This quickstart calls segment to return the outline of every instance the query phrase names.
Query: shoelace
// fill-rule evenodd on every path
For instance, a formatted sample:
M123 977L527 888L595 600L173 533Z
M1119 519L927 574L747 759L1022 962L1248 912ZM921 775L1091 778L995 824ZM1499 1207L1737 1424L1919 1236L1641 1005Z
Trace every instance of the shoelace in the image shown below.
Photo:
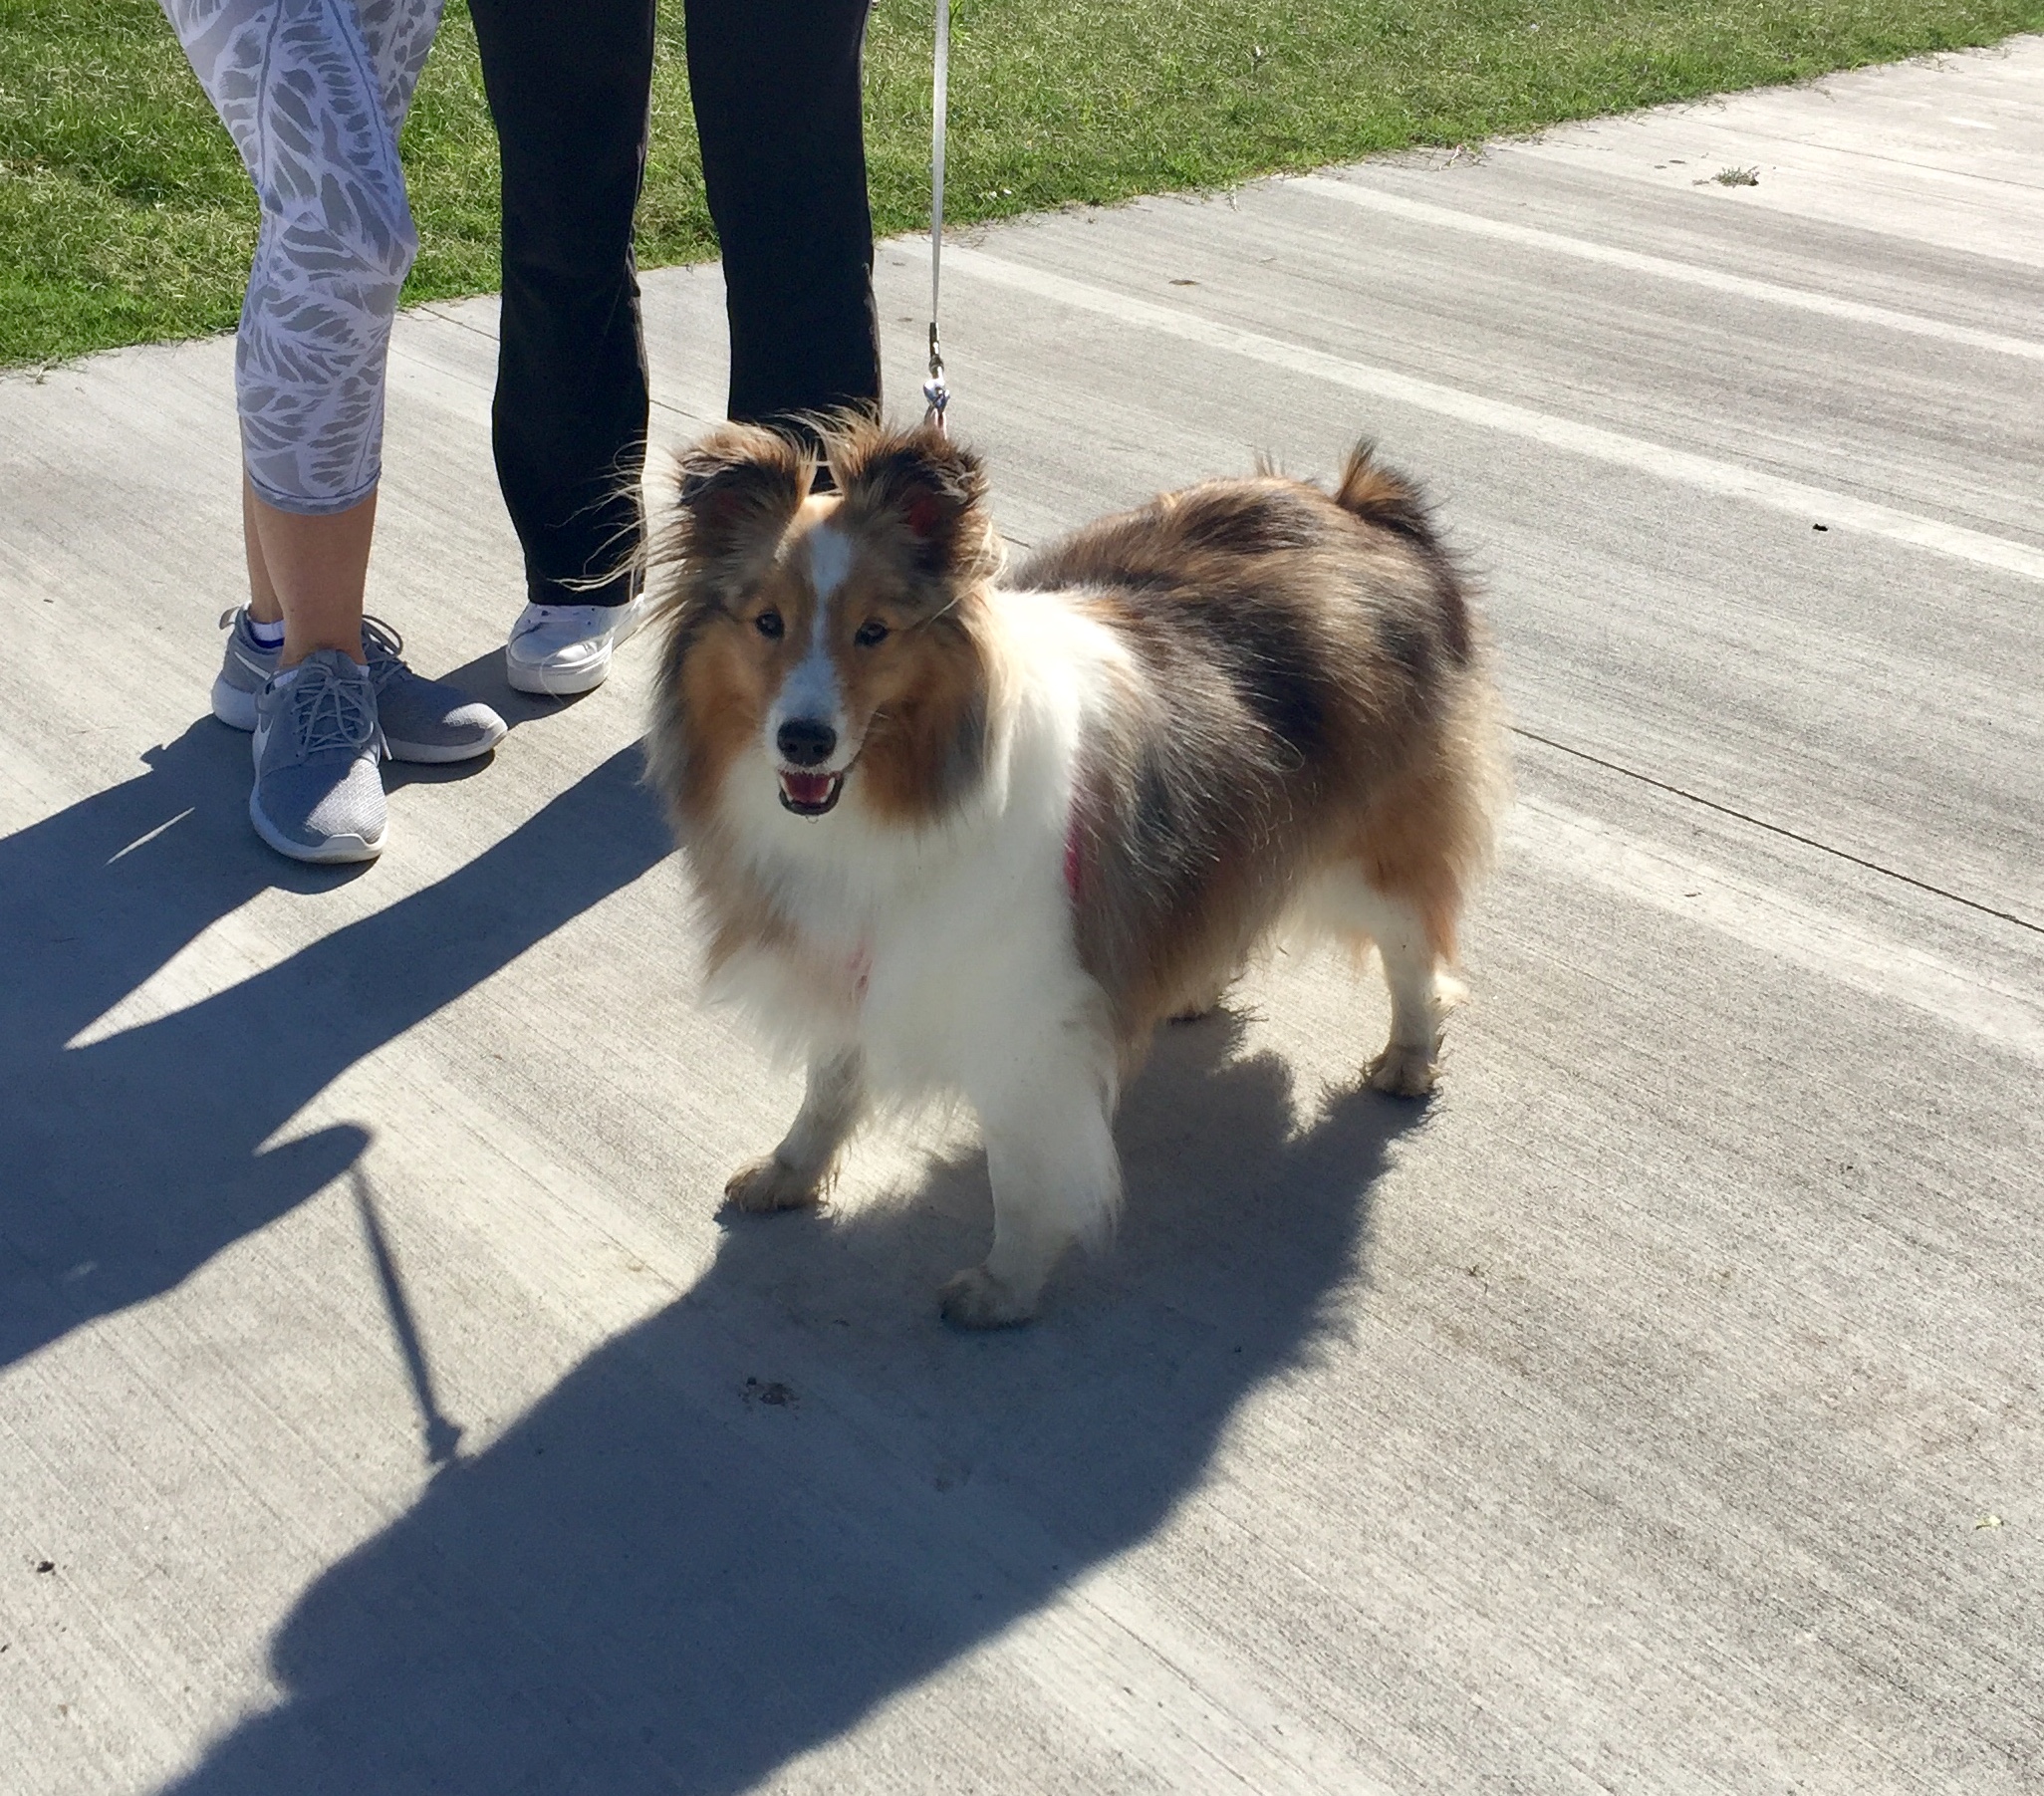
M398 674L409 670L401 659L402 638L394 629L381 620L365 615L362 634L370 673L375 687L380 693L387 682Z
M307 663L292 684L293 719L304 756L336 750L359 752L377 739L377 713L374 687L346 679L329 666Z

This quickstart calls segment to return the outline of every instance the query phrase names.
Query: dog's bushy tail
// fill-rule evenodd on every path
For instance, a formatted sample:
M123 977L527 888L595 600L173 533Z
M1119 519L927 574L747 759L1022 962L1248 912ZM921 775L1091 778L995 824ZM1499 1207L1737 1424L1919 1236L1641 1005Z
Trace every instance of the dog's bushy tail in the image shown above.
M1470 892L1492 858L1498 827L1511 798L1501 702L1486 669L1486 641L1469 602L1472 582L1435 527L1432 508L1415 482L1376 461L1374 443L1364 438L1347 456L1334 496L1336 504L1363 523L1401 539L1415 551L1430 590L1432 626L1442 652L1432 663L1434 752L1424 763L1423 800L1408 805L1409 816L1424 816L1423 842L1413 844L1409 858L1420 871L1412 892L1442 962L1454 960L1456 922Z
M1431 524L1431 509L1415 484L1376 460L1374 443L1364 438L1352 449L1345 462L1334 496L1337 504L1363 521L1392 531L1431 550L1439 547Z

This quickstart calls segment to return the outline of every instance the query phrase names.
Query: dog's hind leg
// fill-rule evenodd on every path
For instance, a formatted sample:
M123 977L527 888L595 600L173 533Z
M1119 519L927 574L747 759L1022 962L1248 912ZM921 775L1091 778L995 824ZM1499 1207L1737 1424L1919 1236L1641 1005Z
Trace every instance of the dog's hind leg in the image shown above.
M836 1169L839 1153L866 1113L867 1101L861 1057L856 1049L820 1056L811 1061L803 1104L785 1139L770 1156L739 1168L726 1183L725 1198L734 1208L752 1212L816 1206L822 1202Z
M1120 1166L1111 1132L1112 1083L1097 1071L1103 1056L1075 1052L1070 1041L1058 1041L1031 1058L1033 1076L1026 1088L973 1099L982 1124L994 1208L994 1239L986 1261L947 1280L939 1295L944 1319L963 1328L992 1328L1026 1321L1034 1312L1045 1280L1060 1256L1075 1242L1099 1242L1111 1231L1121 1192Z
M1377 947L1393 1008L1388 1045L1366 1068L1367 1081L1376 1090L1404 1097L1424 1097L1434 1086L1445 1015L1462 993L1460 985L1444 971L1453 919L1428 913L1411 900L1383 892L1352 866L1325 874L1309 897L1313 919L1352 940L1365 937Z
M1460 993L1459 985L1445 974L1424 917L1411 904L1371 891L1373 917L1367 929L1377 946L1392 1005L1392 1020L1388 1044L1367 1069L1368 1082L1377 1091L1405 1097L1423 1097L1434 1087L1446 1013Z

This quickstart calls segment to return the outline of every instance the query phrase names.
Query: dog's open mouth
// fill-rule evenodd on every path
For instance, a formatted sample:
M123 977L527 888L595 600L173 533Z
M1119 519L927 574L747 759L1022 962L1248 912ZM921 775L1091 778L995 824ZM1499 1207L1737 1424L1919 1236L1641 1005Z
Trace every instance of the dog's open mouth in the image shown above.
M785 809L800 816L819 817L830 811L839 799L844 781L844 774L804 773L784 770L779 773L780 801Z

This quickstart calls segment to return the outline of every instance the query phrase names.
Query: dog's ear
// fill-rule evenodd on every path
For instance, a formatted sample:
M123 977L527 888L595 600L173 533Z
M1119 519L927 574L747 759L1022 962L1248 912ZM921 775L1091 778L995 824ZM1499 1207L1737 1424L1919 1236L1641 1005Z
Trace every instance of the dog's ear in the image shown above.
M844 495L845 524L854 531L894 537L914 571L931 576L966 575L987 570L997 554L993 530L985 512L986 479L979 458L959 443L928 426L899 432L864 424L825 438L833 474Z
M747 563L780 539L808 493L814 460L789 437L757 425L727 424L711 432L679 456L674 472L676 534L670 546L679 560L699 571L716 573Z

